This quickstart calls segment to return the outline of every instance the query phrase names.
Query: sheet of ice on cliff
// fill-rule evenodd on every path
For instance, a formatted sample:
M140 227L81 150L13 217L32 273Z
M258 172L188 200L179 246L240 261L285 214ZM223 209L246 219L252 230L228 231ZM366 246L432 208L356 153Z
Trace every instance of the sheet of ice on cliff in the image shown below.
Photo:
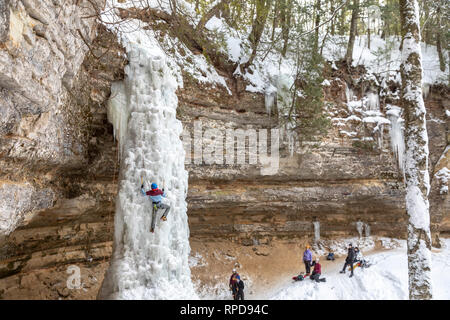
M186 212L187 208L185 199L187 191L188 176L184 166L185 153L180 138L182 123L176 119L177 97L175 93L178 84L167 63L167 57L152 37L140 30L128 33L122 39L127 51L129 62L125 70L126 76L125 80L114 85L107 117L112 120L123 150L121 162L119 189L116 202L114 248L110 267L106 274L99 297L105 299L197 299L190 277L188 261L189 251L189 230ZM148 197L143 196L140 191L141 177L143 177L147 189L153 181L164 187L168 196L164 201L171 206L167 222L160 221L161 212L157 217L155 232L150 232L152 204Z

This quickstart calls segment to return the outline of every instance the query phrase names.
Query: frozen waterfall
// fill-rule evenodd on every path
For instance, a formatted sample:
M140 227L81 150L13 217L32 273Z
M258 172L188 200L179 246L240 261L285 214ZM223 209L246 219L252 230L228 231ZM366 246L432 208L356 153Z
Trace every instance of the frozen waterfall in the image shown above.
M404 162L403 164L404 158L405 148L403 126L404 121L401 117L401 108L397 106L391 105L387 105L387 109L388 109L386 113L391 123L390 129L390 133L391 147L398 164L400 170L403 174Z
M315 242L319 241L320 239L320 222L318 221L313 221L314 229L314 238Z
M99 294L99 299L197 299L191 280L188 259L190 250L186 200L188 175L184 167L185 154L181 140L182 124L176 119L177 97L175 93L178 84L167 63L165 54L151 42L145 33L127 34L126 46L129 62L125 69L126 75L125 81L113 84L108 110L108 118L113 124L121 146L121 166L118 196L116 202L114 246L110 267L107 272ZM167 221L163 222L158 215L154 234L150 232L152 204L148 197L142 195L140 190L141 178L148 190L151 182L157 182L160 188L164 187L168 197L163 201L171 206Z

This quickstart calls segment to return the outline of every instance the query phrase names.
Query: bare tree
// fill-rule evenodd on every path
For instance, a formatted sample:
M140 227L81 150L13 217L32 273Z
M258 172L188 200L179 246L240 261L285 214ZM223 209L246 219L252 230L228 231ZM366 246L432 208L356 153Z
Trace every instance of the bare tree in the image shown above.
M400 0L400 11L403 39L401 72L402 80L402 104L405 114L405 142L406 150L405 161L406 209L409 216L407 230L408 269L409 277L409 299L432 299L431 276L431 238L428 194L430 189L428 167L428 138L426 124L426 111L422 95L422 63L420 41L419 6L416 0Z
M352 62L353 50L357 29L357 25L359 12L359 0L354 0L353 3L352 15L350 29L350 33L349 40L346 53L345 58L346 61L348 66L350 66Z
M252 51L249 60L244 64L243 69L247 69L253 62L256 56L258 47L260 42L261 38L266 22L267 18L273 0L256 0L256 16L254 20L253 19L252 29L249 36L249 40L251 45Z

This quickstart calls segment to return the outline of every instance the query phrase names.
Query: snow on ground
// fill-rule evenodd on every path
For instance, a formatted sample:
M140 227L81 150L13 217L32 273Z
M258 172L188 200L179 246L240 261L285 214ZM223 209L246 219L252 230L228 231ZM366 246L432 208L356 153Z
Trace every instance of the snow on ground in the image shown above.
M349 277L349 271L345 275L338 273L344 265L336 263L330 268L326 269L322 268L323 275L326 279L325 283L315 283L309 279L299 282L292 282L287 280L284 286L266 294L262 299L301 300L401 300L408 299L408 277L406 247L406 241L400 240L401 246L397 248L371 254L365 257L373 264L367 269L356 268L353 279ZM442 249L433 249L432 258L432 275L434 300L450 300L450 239L444 239Z

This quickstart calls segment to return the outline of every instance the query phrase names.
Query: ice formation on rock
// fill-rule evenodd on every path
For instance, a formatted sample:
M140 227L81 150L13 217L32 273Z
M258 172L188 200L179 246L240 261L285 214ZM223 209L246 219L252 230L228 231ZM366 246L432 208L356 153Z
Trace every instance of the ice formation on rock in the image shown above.
M391 123L390 128L390 133L391 147L395 157L398 163L399 168L402 173L404 172L404 156L405 152L404 131L403 125L404 121L401 117L401 108L397 106L391 105L388 104L386 113Z
M314 238L315 242L319 241L320 239L320 223L319 221L315 221L313 222L314 228Z
M113 124L123 150L122 155L119 188L116 204L114 245L110 268L107 272L99 296L104 299L197 299L191 280L188 259L190 249L186 201L188 174L184 167L185 154L180 137L182 130L181 122L176 119L177 97L175 93L177 86L176 80L167 64L165 54L148 39L146 33L127 34L128 40L125 44L130 64L126 68L126 78L112 87L112 100L109 104L108 117ZM152 204L148 197L142 195L140 189L142 178L147 189L153 181L165 189L168 195L164 202L171 206L167 222L162 222L158 214L155 232L150 232Z

